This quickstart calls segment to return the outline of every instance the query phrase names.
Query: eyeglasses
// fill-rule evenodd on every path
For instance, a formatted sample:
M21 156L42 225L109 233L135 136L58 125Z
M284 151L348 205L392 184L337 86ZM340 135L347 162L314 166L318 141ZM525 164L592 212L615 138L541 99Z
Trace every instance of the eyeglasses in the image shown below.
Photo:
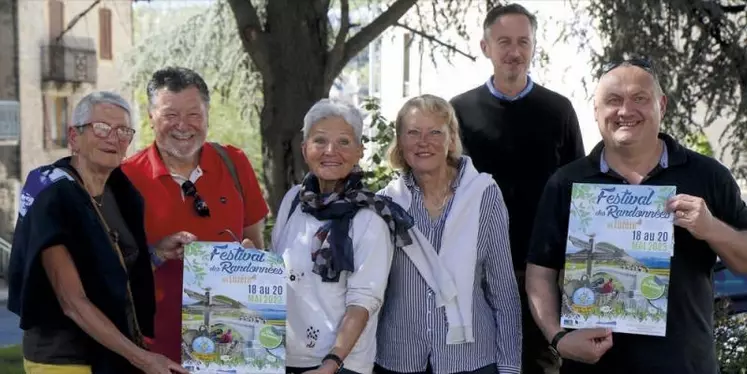
M655 77L658 77L654 66L653 62L647 58L643 57L637 57L616 61L610 62L603 65L601 75L603 75L616 68L624 64L627 64L641 68L645 70Z
M116 131L117 138L121 141L131 141L136 131L136 130L129 127L125 126L114 127L107 123L103 122L90 122L77 126L77 128L81 129L88 126L91 126L94 136L105 139L109 137L113 129Z
M191 197L194 199L193 206L197 214L201 217L210 217L210 211L206 203L200 196L197 192L196 186L193 182L188 180L184 182L181 186L181 188L185 196Z

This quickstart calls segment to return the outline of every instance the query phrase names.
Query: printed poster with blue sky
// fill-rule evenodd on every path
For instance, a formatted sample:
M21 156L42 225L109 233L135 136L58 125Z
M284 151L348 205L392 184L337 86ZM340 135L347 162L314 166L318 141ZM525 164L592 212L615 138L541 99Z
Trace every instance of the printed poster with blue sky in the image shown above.
M619 333L664 336L666 332L670 263L674 248L673 225L673 215L665 211L666 201L676 193L675 186L573 184L562 295L561 325L565 328L605 327Z
M238 243L196 242L185 247L182 301L182 365L191 373L208 374L221 373L226 374L285 373L286 275L283 259L270 252L242 248Z

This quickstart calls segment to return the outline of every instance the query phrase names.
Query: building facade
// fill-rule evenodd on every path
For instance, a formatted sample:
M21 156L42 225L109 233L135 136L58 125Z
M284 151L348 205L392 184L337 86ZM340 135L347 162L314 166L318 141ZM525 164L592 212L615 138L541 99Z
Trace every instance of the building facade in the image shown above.
M17 202L20 187L29 171L69 154L67 139L67 125L71 119L72 109L81 97L95 90L109 90L119 92L129 100L132 96L130 92L121 90L122 65L126 53L132 48L132 0L40 0L36 1L0 0L0 50L4 51L0 56L0 238L10 242L17 213Z

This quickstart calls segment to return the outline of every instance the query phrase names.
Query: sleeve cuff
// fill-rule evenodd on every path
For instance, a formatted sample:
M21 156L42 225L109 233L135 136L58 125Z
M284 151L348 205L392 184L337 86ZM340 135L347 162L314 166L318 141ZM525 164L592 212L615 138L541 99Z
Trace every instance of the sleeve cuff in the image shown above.
M521 374L521 370L520 367L508 366L504 366L498 365L498 373L501 374Z
M353 306L357 306L365 309L368 311L369 317L375 313L379 308L381 304L376 299L372 298L372 300L361 300L359 297L355 300L346 301L346 307Z

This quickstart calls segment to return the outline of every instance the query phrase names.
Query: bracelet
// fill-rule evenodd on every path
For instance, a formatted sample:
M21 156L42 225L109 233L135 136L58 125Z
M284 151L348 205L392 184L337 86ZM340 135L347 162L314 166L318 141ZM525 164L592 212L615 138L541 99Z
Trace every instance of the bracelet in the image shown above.
M329 353L322 359L322 363L323 363L327 360L333 360L337 364L337 368L334 372L338 372L342 369L343 365L343 361L340 357L335 354L331 353Z

